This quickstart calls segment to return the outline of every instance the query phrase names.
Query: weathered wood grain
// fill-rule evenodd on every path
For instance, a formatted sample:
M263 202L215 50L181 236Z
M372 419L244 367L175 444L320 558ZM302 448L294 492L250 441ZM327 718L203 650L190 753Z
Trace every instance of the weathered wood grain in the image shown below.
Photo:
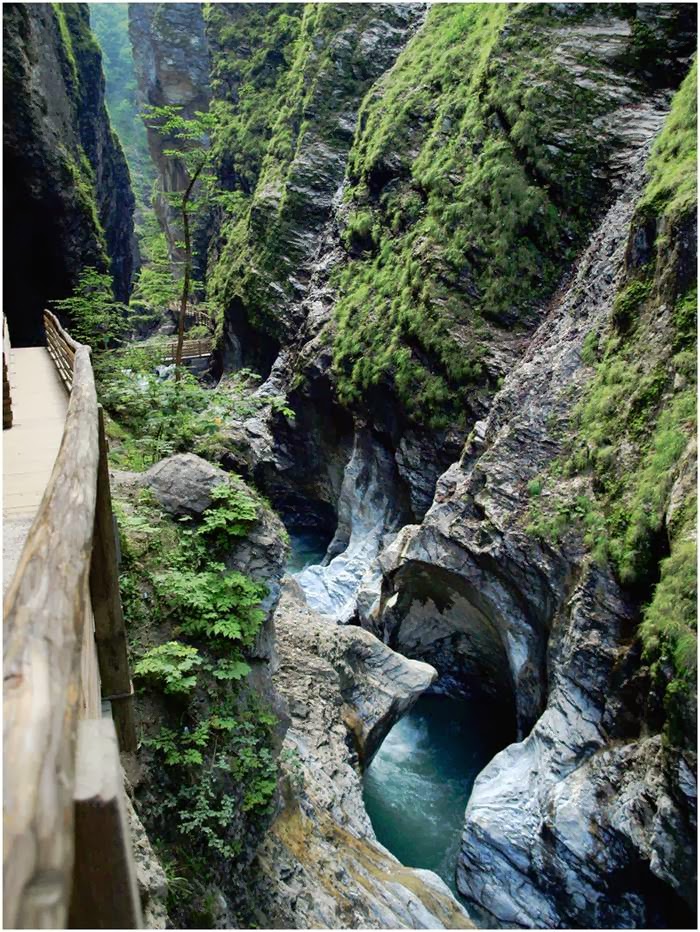
M110 699L121 751L132 751L136 749L136 738L133 705L133 695L130 677L125 626L120 599L118 561L112 508L103 409L98 407L99 458L97 480L97 496L92 560L90 577L91 599L95 623L95 635L103 696Z
M73 859L73 788L76 730L80 693L80 662L85 620L84 600L90 566L94 524L99 450L96 394L88 347L77 346L75 357L73 384L62 442L50 479L5 599L4 684L4 884L3 912L5 927L62 928L65 924Z
M75 862L69 916L70 928L93 929L107 928L114 929L141 928L142 919L124 797L123 780L114 725L109 718L80 721L78 734L75 791Z
M3 357L3 429L8 429L12 427L13 417L10 378L11 352L11 347L9 330L5 316L3 314L3 349L2 353Z

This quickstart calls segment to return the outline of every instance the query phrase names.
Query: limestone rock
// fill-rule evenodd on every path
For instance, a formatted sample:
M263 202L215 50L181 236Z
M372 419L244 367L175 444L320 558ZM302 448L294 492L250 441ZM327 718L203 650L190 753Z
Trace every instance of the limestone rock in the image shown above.
M167 911L167 880L165 872L154 852L145 830L135 811L129 794L125 796L128 821L135 864L138 887L143 914L144 928L151 929L165 929L169 923Z
M664 748L658 736L645 738L640 710L645 688L629 645L639 609L611 575L588 559L576 533L571 532L553 546L525 532L531 500L528 486L560 452L562 437L590 376L580 358L585 334L604 331L623 269L631 218L643 181L647 144L627 163L625 187L592 237L567 288L558 295L520 362L513 367L484 422L476 426L461 458L439 479L434 502L421 525L406 526L379 556L384 575L380 608L363 620L393 646L435 664L441 672L457 670L490 685L494 696L509 692L515 704L521 741L503 750L478 777L469 802L458 869L458 887L483 923L509 927L627 927L688 922L694 908L695 783L691 763L677 751ZM637 114L648 140L665 115L652 103ZM584 495L585 478L557 479Z
M291 720L282 755L286 776L283 807L273 824L257 858L261 879L258 895L265 920L276 927L309 928L470 928L469 918L440 878L430 872L405 868L376 841L362 801L361 774L391 726L433 680L436 672L428 665L399 656L362 628L333 626L310 610L294 581L287 578L275 617L279 666L273 682L288 704Z

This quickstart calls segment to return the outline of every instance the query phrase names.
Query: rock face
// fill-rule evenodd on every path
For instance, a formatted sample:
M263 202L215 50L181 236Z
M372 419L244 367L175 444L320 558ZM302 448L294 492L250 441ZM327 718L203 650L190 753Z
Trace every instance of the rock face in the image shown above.
M369 633L356 627L336 628L310 610L296 584L287 578L274 620L279 663L273 682L288 705L291 721L282 753L286 776L283 805L258 855L259 888L257 893L262 919L267 927L296 928L471 928L471 922L441 879L431 872L405 868L376 841L362 802L361 773L393 724L433 680L436 672L429 666L397 655Z
M181 107L183 116L190 118L198 111L206 111L209 103L209 55L201 4L195 3L129 3L129 34L132 45L140 99L143 105ZM160 190L155 202L156 213L168 237L172 255L180 255L176 243L181 237L178 212L166 199L166 193L185 190L186 178L183 162L165 155L166 150L174 148L173 140L148 128L148 143L160 183Z
M99 49L91 35L87 5L6 4L3 9L4 47L4 91L5 225L12 234L6 238L6 313L15 345L41 344L43 337L42 312L50 300L69 296L82 268L91 265L113 274L116 297L127 299L134 269L133 239L133 198L127 165L118 141L111 128L104 102L104 82Z
M441 671L479 677L496 691L511 690L523 741L502 751L477 779L468 807L458 874L458 887L485 922L508 927L616 926L625 927L692 922L695 800L692 754L663 748L659 736L645 737L644 678L634 637L639 605L606 568L587 557L579 535L571 534L554 547L526 532L533 482L561 452L563 440L591 373L582 362L584 337L605 330L622 276L633 209L642 191L646 146L628 162L625 187L593 236L569 286L555 300L522 359L507 378L486 421L477 423L461 459L439 479L435 500L422 525L404 528L379 558L385 577L380 608L364 622L379 629L393 647L434 663ZM662 124L663 111L651 107L637 115L649 136ZM585 493L582 478L557 481Z

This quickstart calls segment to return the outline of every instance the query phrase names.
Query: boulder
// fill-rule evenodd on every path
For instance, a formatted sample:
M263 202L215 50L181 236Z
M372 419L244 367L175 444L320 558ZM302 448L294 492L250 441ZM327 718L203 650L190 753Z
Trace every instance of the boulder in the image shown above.
M194 454L175 454L159 462L148 470L143 477L143 484L151 490L164 510L174 516L187 516L199 519L212 503L211 491L229 480L226 472Z

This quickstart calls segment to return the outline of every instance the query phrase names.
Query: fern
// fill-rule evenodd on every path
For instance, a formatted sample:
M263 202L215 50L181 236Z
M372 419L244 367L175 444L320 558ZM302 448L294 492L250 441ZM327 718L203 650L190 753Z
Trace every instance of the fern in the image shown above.
M202 664L202 660L196 647L190 646L177 641L170 641L148 650L142 659L134 667L135 676L149 677L158 681L162 681L165 692L171 694L191 692L196 685L197 679L195 670Z

